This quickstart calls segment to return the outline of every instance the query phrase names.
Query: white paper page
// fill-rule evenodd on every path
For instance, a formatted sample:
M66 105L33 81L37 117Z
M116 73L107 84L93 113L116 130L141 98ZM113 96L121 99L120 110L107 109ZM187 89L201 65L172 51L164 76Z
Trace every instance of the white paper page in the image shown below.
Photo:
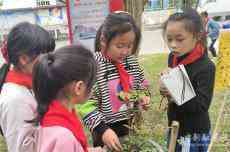
M194 97L196 96L195 92L187 74L186 70L183 65L180 65L170 70L169 73L163 75L161 78L162 83L163 83L170 93L172 97L177 105L181 105L188 101ZM183 81L184 79L184 83Z

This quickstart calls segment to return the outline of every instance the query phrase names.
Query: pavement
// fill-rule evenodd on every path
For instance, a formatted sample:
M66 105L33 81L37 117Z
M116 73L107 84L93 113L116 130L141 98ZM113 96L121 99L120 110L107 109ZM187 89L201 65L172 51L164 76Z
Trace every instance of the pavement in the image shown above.
M158 27L149 27L149 25L146 29L145 26L142 31L142 38L140 46L140 54L146 54L163 53L168 53L168 50L165 42L164 41L162 33L162 29ZM56 48L58 48L67 44L67 42L65 41L57 41L56 44Z

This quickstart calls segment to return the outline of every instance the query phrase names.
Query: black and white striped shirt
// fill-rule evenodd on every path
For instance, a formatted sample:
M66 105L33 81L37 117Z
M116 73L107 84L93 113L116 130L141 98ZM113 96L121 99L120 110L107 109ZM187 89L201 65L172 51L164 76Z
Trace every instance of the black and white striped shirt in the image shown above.
M107 59L103 56L101 52L96 52L95 54L95 58L98 64L98 68L96 85L95 86L93 90L93 98L97 103L97 108L86 116L84 117L84 121L91 131L101 123L110 124L120 121L129 119L127 118L128 114L127 110L120 111L114 112L113 103L112 105L111 98L111 88L109 87L109 83L114 80L116 80L115 81L120 79L118 71L115 65L113 64ZM138 63L137 59L133 54L132 56L128 56L122 63L129 74L133 79L132 80L132 89L137 90L135 89L140 89L145 81L143 71L140 67ZM116 94L112 96L116 96ZM113 90L112 93L114 93Z

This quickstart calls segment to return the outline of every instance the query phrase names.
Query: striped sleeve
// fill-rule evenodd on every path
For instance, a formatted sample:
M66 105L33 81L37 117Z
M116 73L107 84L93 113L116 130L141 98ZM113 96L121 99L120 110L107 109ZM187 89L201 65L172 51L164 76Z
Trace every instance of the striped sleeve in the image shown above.
M136 56L131 56L130 60L133 60L134 65L136 70L137 70L138 76L139 83L138 81L139 86L138 89L147 88L149 87L149 82L146 78L145 80L144 71L140 65Z
M100 97L100 94L98 90L98 86L97 83L96 83L93 88L93 91L92 96L90 100L91 102L95 102L95 107L92 111L88 111L88 114L83 117L83 120L85 124L90 130L92 132L95 128L96 127L101 123L103 123L104 125L105 118L101 112L100 112L98 108L100 103L99 104L100 100L99 101Z

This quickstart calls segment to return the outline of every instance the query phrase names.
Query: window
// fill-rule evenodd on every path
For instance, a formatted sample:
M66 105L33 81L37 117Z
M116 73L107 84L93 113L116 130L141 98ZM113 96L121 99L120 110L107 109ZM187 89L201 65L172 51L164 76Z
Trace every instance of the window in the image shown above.
M227 20L230 20L230 15L228 15L224 18Z
M175 6L175 0L169 0L168 3L168 8L174 8Z
M145 7L146 10L158 10L163 9L163 0L148 0L148 2Z

